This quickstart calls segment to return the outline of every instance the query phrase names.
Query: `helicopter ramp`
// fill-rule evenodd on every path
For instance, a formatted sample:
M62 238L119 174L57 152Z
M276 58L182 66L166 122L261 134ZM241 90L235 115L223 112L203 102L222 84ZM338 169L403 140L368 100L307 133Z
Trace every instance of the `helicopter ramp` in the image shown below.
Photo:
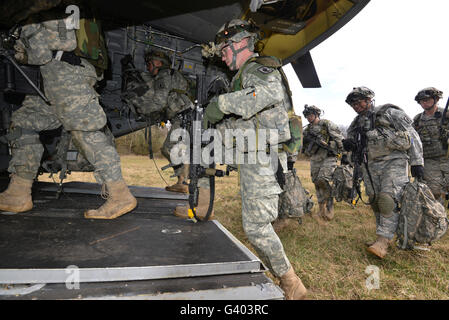
M33 188L33 208L30 212L15 214L0 211L0 299L222 299L283 299L283 292L264 274L266 270L260 260L216 220L195 223L174 216L173 211L177 205L187 204L187 195L168 192L163 189L131 186L130 190L138 198L138 207L130 213L113 220L84 219L83 213L88 208L97 208L104 202L100 194L100 186L92 183L76 182L65 183L58 196L58 185L50 183L38 182ZM5 189L7 184L5 179L1 184L0 190Z

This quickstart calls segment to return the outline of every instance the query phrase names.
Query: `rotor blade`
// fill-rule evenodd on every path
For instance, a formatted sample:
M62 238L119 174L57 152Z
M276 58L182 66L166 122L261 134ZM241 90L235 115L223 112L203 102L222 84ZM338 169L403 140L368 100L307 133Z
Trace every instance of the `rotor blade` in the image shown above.
M310 52L306 53L294 61L290 62L297 75L301 83L304 88L321 88L321 84L316 71Z

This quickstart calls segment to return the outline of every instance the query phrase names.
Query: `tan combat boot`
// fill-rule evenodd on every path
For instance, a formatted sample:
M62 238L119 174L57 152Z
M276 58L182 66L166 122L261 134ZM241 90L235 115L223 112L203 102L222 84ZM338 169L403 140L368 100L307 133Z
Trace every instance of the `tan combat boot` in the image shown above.
M205 219L209 205L210 197L210 189L200 188L199 187L198 204L198 205L196 209L196 216L201 219ZM182 218L187 219L191 218L188 215L189 204L185 205L187 206L178 206L176 207L174 212L175 216L181 217ZM212 209L212 211L209 217L209 221L210 220L214 219L214 209Z
M99 208L95 210L89 210L85 212L84 217L90 219L113 219L118 217L131 211L135 208L137 204L137 200L131 193L129 189L124 180L120 180L106 183L108 194L108 198L106 202Z
M367 249L367 251L375 255L380 258L384 258L387 253L388 248L390 244L390 240L387 238L380 236L378 236L377 240L370 246Z
M31 191L33 180L24 179L13 173L8 188L4 192L0 193L0 211L16 212L16 213L28 211L32 209L33 207Z
M317 203L319 204L319 208L318 209L314 209L312 213L312 218L316 220L317 221L319 225L323 225L326 224L326 223L322 215L324 215L324 213L323 213L325 209L325 203Z
M183 167L182 173L178 176L178 180L177 183L170 186L165 187L166 191L182 193L189 193L188 186L185 182L186 177L188 177L189 167L190 166L185 164Z
M333 198L332 200L328 200L326 204L324 206L324 213L323 218L328 221L332 220L334 217Z
M307 290L303 284L301 280L295 273L293 267L289 267L291 268L280 278L280 286L284 293L287 300L302 300L306 298Z

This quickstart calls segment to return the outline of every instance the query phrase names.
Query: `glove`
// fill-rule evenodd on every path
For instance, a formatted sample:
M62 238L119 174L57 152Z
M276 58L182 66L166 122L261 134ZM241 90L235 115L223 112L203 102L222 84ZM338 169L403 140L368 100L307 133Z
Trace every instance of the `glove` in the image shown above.
M341 158L341 164L344 165L348 165L350 163L348 157L348 155L347 154L343 154Z
M204 128L207 128L209 122L210 123L214 124L220 121L224 117L224 113L218 108L218 100L215 99L209 103L205 110L203 118L203 122Z
M343 139L342 144L343 142L343 146L346 151L355 151L356 149L356 142L351 139Z
M421 165L414 165L416 166L411 166L411 171L412 177L414 177L418 179L419 180L423 180L424 176L424 167Z
M16 43L14 46L14 48L15 52L14 57L16 61L22 64L27 64L28 62L28 58L27 53L25 48L20 42L16 42Z

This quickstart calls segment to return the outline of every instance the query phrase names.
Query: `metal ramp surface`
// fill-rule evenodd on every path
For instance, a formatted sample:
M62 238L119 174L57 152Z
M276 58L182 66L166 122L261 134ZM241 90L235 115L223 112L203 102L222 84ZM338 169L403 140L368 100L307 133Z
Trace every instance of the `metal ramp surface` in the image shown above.
M132 212L113 220L93 220L83 218L85 209L99 207L104 201L99 195L100 186L92 183L66 183L59 199L55 198L57 187L50 183L37 183L33 189L34 208L28 212L13 215L0 211L0 299L28 299L32 297L40 299L80 298L111 299L283 299L282 291L264 275L265 268L258 258L244 246L216 220L198 224L175 217L172 212L177 205L186 203L186 195L171 193L159 188L131 187L131 191L138 199L138 207ZM68 290L66 284L75 271L81 287L77 290ZM0 191L7 186L3 180Z

